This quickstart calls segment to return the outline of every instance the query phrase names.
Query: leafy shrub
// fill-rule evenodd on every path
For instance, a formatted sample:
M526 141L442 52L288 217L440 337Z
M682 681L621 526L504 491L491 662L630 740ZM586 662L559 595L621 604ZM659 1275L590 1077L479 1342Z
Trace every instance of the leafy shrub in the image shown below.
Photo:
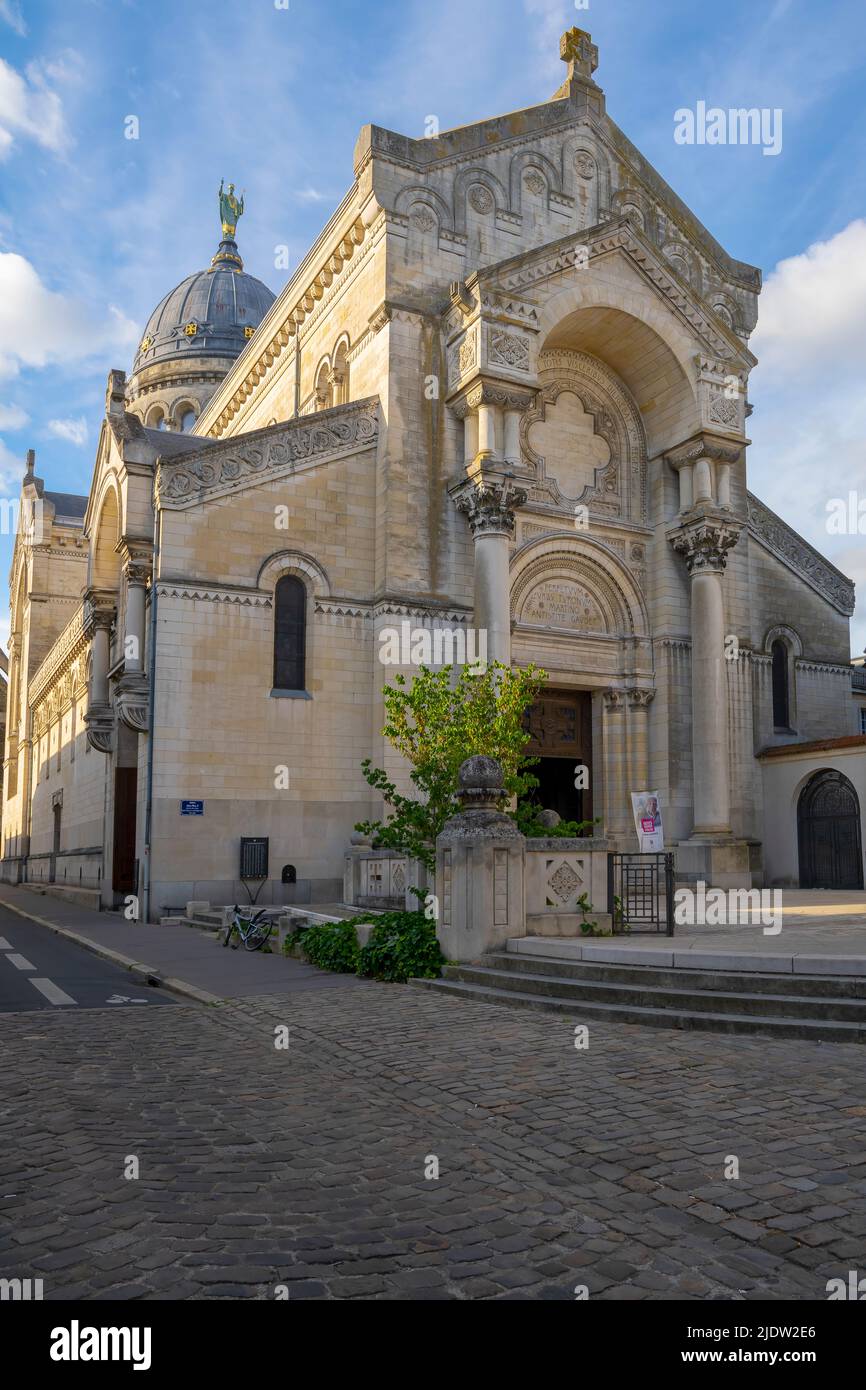
M434 923L426 918L423 912L394 911L381 914L377 917L368 942L359 952L358 974L384 981L403 982L412 977L438 978L444 959L437 940ZM370 919L358 918L358 922Z
M531 801L520 801L512 815L520 832L528 838L575 838L582 837L600 822L600 818L578 822L563 820L553 827L545 827L539 819L542 807Z
M359 952L354 921L329 924L314 924L304 927L286 942L288 947L299 946L310 963L322 969L340 973L356 974L358 970Z

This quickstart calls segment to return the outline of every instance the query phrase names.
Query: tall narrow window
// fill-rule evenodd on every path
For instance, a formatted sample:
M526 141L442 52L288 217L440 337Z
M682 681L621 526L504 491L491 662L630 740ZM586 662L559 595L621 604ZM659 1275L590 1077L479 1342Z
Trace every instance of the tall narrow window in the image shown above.
M785 643L779 639L773 642L771 650L772 658L773 727L780 729L790 728L789 717L790 711L789 702L788 651Z
M305 687L305 653L306 591L302 581L293 576L283 576L276 584L274 602L275 615L274 626L274 688L278 690L303 691Z

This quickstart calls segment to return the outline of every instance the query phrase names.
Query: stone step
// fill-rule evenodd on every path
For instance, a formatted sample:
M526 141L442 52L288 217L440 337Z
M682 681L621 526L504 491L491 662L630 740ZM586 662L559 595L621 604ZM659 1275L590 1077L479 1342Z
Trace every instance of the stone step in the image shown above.
M676 989L770 995L795 995L801 997L830 997L842 1000L866 1000L866 976L828 976L785 973L772 974L742 970L724 971L578 960L570 960L509 952L495 952L484 956L478 964L524 976L536 974L574 980L666 987Z
M413 985L485 1004L500 1005L567 1014L571 1020L583 1023L591 1021L618 1022L647 1026L788 1038L826 1042L866 1043L866 1024L774 1016L764 1016L694 1011L686 1008L672 1009L592 1002L579 997L569 999L496 988L447 977L439 980L412 980Z
M640 977L627 983L570 978L560 975L492 968L485 964L446 966L446 978L510 993L514 992L570 1001L580 1008L586 1002L691 1013L718 1013L753 1017L783 1017L793 1019L827 1020L857 1024L866 1029L866 1000L803 996L791 991L787 994L765 994L728 990L701 990L678 977L674 985L649 984Z

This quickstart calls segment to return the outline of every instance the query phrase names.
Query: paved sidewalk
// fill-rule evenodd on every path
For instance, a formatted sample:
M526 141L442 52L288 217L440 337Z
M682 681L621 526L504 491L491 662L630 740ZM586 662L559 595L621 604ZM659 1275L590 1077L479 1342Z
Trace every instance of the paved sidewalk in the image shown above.
M139 980L150 980L203 1003L254 995L360 986L357 977L324 972L306 963L274 954L223 949L211 933L184 926L157 926L127 922L119 913L100 912L19 886L0 884L0 903L63 934L114 963L126 965Z
M522 954L691 969L748 970L769 973L866 976L866 891L780 890L775 900L771 889L764 901L765 915L752 922L726 925L677 925L673 938L662 933L642 933L637 930L612 938L566 938L531 936L512 940L508 948Z

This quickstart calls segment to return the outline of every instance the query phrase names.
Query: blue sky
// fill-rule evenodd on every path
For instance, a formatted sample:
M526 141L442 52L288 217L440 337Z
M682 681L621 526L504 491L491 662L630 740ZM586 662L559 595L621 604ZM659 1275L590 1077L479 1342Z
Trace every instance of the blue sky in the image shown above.
M288 0L288 9L259 0L0 0L0 493L15 497L27 447L36 447L39 473L53 489L87 492L109 367L129 367L144 322L157 301L185 275L208 264L219 237L215 192L222 176L245 188L248 208L238 233L247 268L278 292L290 272L274 269L275 247L288 244L291 270L352 182L352 152L360 127L370 120L418 136L430 114L445 128L543 101L562 80L558 35L574 23L590 30L601 52L598 73L612 117L732 255L761 266L766 276L759 328L751 343L762 364L752 376L750 487L855 579L866 594L866 535L827 536L827 502L854 489L866 501L866 126L863 117L865 8L861 0L731 0L722 8L687 0L464 0ZM775 158L754 147L680 146L673 140L674 110L699 102L783 109L783 147ZM852 642L856 653L866 644L866 603L861 602ZM12 538L1 536L2 614ZM124 121L136 115L141 138L124 139Z

